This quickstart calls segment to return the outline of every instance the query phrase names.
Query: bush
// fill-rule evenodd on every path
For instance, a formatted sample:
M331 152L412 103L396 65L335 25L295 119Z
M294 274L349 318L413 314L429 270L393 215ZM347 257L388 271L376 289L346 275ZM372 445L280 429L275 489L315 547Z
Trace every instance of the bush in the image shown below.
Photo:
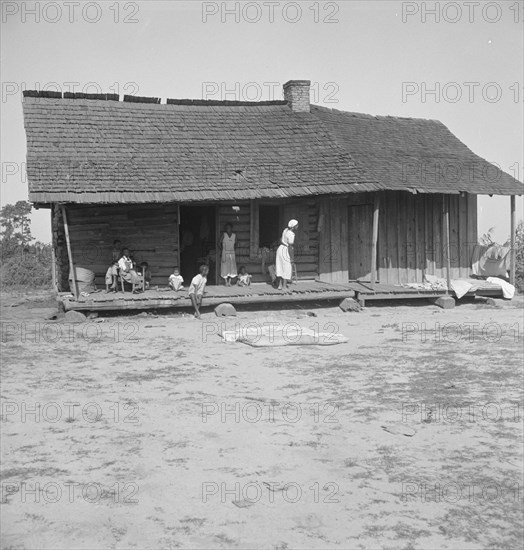
M515 241L516 253L515 285L520 294L524 294L524 221L520 221L516 229Z
M50 288L52 283L51 260L51 245L29 245L21 249L10 250L2 249L2 263L0 267L0 281L2 289L24 286L32 288Z

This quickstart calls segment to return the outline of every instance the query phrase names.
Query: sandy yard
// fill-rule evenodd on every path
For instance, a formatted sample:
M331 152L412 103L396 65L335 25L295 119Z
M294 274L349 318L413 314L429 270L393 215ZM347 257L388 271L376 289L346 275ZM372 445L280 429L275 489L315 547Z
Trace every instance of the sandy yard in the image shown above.
M236 323L274 321L345 334L350 341L342 345L258 348L239 343L226 343L216 334L219 320L209 311L198 321L185 313L110 317L75 326L45 319L53 310L53 300L37 294L27 297L5 296L2 311L2 548L261 549L518 549L522 542L523 483L522 420L523 298L492 307L470 303L446 311L430 305L369 307L359 313L343 313L336 307L239 312Z

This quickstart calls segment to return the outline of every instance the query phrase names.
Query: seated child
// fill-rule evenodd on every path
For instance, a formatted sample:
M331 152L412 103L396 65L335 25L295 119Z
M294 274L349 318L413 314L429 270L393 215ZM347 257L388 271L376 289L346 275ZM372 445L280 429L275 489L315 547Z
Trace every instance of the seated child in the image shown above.
M112 291L117 292L117 286L118 264L118 260L114 260L111 265L108 269L105 276L106 294Z
M209 269L207 265L200 265L200 273L193 278L190 285L188 293L192 304L195 310L195 318L200 318L200 313L199 309L201 305L204 292L207 281L207 276L209 272Z
M151 280L151 271L150 271L148 263L144 261L140 265L140 273L143 274L144 278L144 288L147 289L149 288Z
M182 276L181 276L178 268L174 268L173 272L174 273L170 275L169 280L169 286L170 286L172 290L177 291L181 288L184 280Z
M251 275L247 273L245 266L241 266L239 270L238 281L238 286L249 286L251 281L252 276Z

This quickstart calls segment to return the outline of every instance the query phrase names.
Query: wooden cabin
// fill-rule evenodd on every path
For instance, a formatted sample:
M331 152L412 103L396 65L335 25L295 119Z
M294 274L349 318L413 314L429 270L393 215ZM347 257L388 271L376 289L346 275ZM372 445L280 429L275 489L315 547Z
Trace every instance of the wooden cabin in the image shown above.
M296 246L298 278L339 284L354 280L392 284L422 282L425 274L454 279L470 275L472 248L477 241L477 194L511 195L513 227L515 196L523 193L523 184L473 153L439 121L377 116L333 110L309 104L309 81L295 80L284 85L284 101L248 102L168 99L163 105L158 98L91 94L24 91L23 109L27 139L27 169L30 201L38 208L51 209L56 287L67 291L71 264L93 270L102 286L115 239L130 248L137 262L147 261L152 270L152 285L165 285L174 266L179 266L186 281L204 260L211 266L210 284L221 282L215 263L219 239L226 223L231 222L238 241L237 265L245 265L255 281L267 281L267 267L274 259L274 246L290 218L299 220Z

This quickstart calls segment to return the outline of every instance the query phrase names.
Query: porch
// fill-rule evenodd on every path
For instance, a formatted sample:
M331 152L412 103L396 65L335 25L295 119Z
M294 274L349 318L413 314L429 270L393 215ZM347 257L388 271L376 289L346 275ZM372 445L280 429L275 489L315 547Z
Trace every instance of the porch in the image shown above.
M318 281L299 281L289 286L287 291L280 291L265 283L255 283L248 287L207 286L203 302L203 306L214 306L226 302L235 304L291 303L321 300L341 300L350 296L363 303L372 300L430 299L447 294L445 290L433 290L417 289L376 283L374 290L369 284L357 282L349 282L345 284L326 283ZM85 296L80 296L76 301L70 294L62 293L59 298L65 310L88 311L107 311L140 310L171 308L190 308L191 304L186 288L177 293L167 288L155 288L136 295L130 292L106 293L102 290ZM475 281L477 288L471 290L466 296L485 296L502 297L501 289L484 281Z

